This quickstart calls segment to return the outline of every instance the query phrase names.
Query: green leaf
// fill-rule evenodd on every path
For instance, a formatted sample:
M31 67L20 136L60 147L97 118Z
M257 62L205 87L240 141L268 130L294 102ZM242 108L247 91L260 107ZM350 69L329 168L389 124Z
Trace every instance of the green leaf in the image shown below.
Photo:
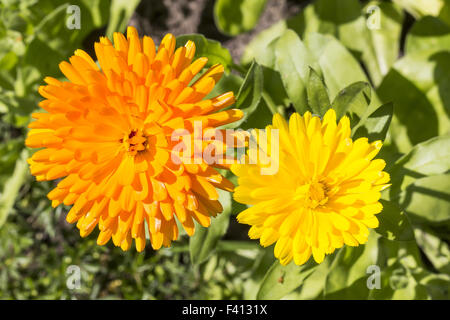
M448 244L437 236L430 230L419 229L415 229L415 237L418 245L436 269L441 272L445 274L450 274L450 248Z
M358 124L357 128L354 128L355 132L352 136L353 140L362 137L367 137L371 141L375 141L379 140L384 141L386 137L393 115L393 103L386 103L377 109L365 119Z
M415 182L411 184L401 193L399 202L402 208L409 214L413 214L423 220L438 223L450 220L450 174L443 174L439 175L435 175L418 179Z
M185 35L179 36L176 39L176 47L184 46L187 41L190 40L194 42L196 46L195 58L202 57L208 58L207 67L215 64L220 64L224 66L225 70L229 71L231 66L233 62L230 52L225 48L221 46L220 42L213 40L207 38L200 34L189 34Z
M429 15L434 16L438 16L445 5L445 0L392 0L397 4L402 7L406 10L417 19L423 16Z
M302 30L304 30L304 9L300 13L288 19L282 20L274 24L256 35L245 48L241 58L241 63L244 65L249 65L254 58L259 64L268 67L275 67L275 47L274 45L279 37L281 37L286 30L290 29L294 31L298 34L302 34Z
M212 219L211 224L208 228L202 227L198 224L194 235L190 238L189 247L191 262L195 265L200 264L206 260L215 249L220 239L226 232L228 228L231 211L231 197L230 193L218 189L219 195L219 200L223 207L223 212L216 217Z
M316 0L302 11L298 29L300 34L307 37L311 33L327 34L335 37L359 60L363 62L368 70L369 76L374 84L378 85L398 56L403 17L401 10L389 3L374 1L369 2L363 10L359 0ZM370 14L366 19L364 14ZM358 79L364 81L368 80Z
M409 32L406 39L405 50L407 54L411 54L415 52L434 50L432 51L437 52L443 50L450 50L450 26L443 22L439 19L431 16L426 16L415 23Z
M343 115L348 115L351 121L351 126L356 125L366 112L371 100L371 92L370 85L365 82L356 82L341 90L336 97L330 106L336 111L337 119L340 119Z
M320 67L320 69L313 68L317 71L321 69L326 86L328 89L330 100L333 100L341 90L356 82L370 82L361 67L359 63L352 55L337 39L332 36L315 33L307 33L305 40L306 46L314 56ZM372 93L372 97L368 112L372 113L376 108L382 104L376 94Z
M422 283L423 277L429 274L424 268L421 258L419 249L415 241L392 241L382 237L378 239L379 254L376 265L380 267L381 272L380 279L380 288L376 289L370 290L369 299L425 299L429 298L426 286Z
M112 0L110 7L110 15L109 22L107 27L106 34L108 38L112 39L113 33L116 32L124 32L130 19L136 8L140 2L140 0Z
M322 78L318 74L314 69L310 68L309 80L307 86L307 94L308 104L314 114L319 114L317 115L323 116L330 107L330 102L327 90Z
M406 55L395 63L378 88L377 92L382 100L388 102L393 101L395 108L392 129L392 136L400 152L406 153L415 145L440 134L445 134L450 128L450 121L448 116L450 112L450 83L447 78L450 71L450 52L443 51L436 53L432 50L428 50ZM416 126L421 123L420 130Z
M254 61L251 65L248 71L240 88L236 97L236 108L241 109L244 113L244 117L240 120L232 124L233 128L240 126L244 122L245 122L257 108L259 104L261 99L261 95L263 88L263 75L262 68Z
M380 200L380 201L383 206L383 211L376 216L379 220L379 227L375 229L377 233L390 240L405 241L414 240L414 233L412 227L408 218L404 212L398 207L398 205L390 201Z
M400 42L403 20L403 12L397 7L390 3L377 1L370 1L364 9L364 12L371 13L366 22L363 28L364 32L361 36L363 40L360 49L362 53L362 59L368 70L371 78L375 86L378 86L398 57L400 48ZM348 33L348 40L351 44L353 37L352 33Z
M21 153L20 157L17 161L13 172L9 179L5 182L3 191L0 198L0 227L4 224L13 206L20 189L24 181L28 175L28 162L27 164L28 153L27 149L23 149Z
M243 78L240 76L233 73L224 73L219 81L205 98L206 99L210 99L229 91L231 91L235 93L237 93L243 82Z
M285 21L281 21L277 23L265 30L264 30L254 37L246 47L242 55L241 60L241 64L246 65L250 64L254 59L260 64L264 66L270 67L274 67L275 55L275 44L278 38L286 31L287 27Z
M437 175L445 173L450 169L450 134L437 137L416 145L410 152L399 159L391 169L390 172L392 186L390 189L390 198L392 199L396 197L400 191L405 189L418 178L422 178L428 175Z
M292 102L297 112L303 114L309 110L307 102L306 84L309 76L309 67L312 67L316 70L320 70L314 58L294 31L288 30L277 40L275 49L276 69L280 72L281 78L289 98Z
M264 78L264 90L270 97L275 105L279 108L288 106L291 103L289 99L279 72L273 69L268 67L262 66Z
M325 290L325 299L360 299L368 295L368 289L366 284L367 278L367 268L377 263L378 251L378 245L377 241L378 237L375 233L371 232L368 242L366 244L356 247L345 246L338 251L326 279Z
M232 36L248 31L254 28L258 21L260 16L262 13L267 0L216 0L214 7L214 17L217 27L223 33Z
M305 21L304 23L305 27L303 35L314 32L331 35L337 38L349 49L355 51L360 51L364 44L365 21L361 14L361 5L358 0L316 0L305 9L304 17Z
M317 267L316 263L311 260L303 265L299 266L292 262L286 266L281 265L279 261L275 261L264 277L257 295L257 300L269 300L282 298L300 286L306 278L307 279Z
M313 273L302 282L301 286L294 291L284 297L284 299L291 300L303 300L320 299L323 295L326 279L334 260L337 255L333 255L325 258L323 262L319 264Z

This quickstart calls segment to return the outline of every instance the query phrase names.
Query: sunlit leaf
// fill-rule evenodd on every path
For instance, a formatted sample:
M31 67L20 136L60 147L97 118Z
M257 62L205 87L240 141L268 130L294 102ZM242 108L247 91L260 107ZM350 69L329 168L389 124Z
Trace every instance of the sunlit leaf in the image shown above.
M214 7L214 15L216 24L221 32L228 35L237 35L243 32L249 31L255 27L264 8L267 0L216 0Z
M307 86L307 96L308 104L314 114L319 114L317 115L323 116L330 107L330 102L327 90L323 80L314 69L310 68L309 80Z
M125 32L126 27L134 11L140 2L139 0L112 0L110 7L110 16L108 26L106 32L106 34L111 40L114 32Z
M308 278L314 271L317 267L316 263L311 260L303 265L299 266L292 262L286 266L281 265L279 261L275 261L264 277L257 295L257 299L267 300L270 299L280 299L300 286L306 278Z

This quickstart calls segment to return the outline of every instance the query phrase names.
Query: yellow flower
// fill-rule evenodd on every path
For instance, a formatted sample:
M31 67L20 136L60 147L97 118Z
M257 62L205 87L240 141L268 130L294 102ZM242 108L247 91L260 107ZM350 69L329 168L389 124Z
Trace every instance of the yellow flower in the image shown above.
M239 214L237 218L240 223L250 224L249 237L253 239L260 239L261 246L268 246L276 242L274 254L284 266L292 260L298 265L303 265L312 255L317 263L322 262L326 254L330 254L344 245L357 246L366 242L369 234L368 228L377 228L378 221L375 215L381 211L380 191L388 186L389 175L382 171L385 166L385 161L381 159L372 160L378 153L382 145L381 141L369 143L367 138L360 138L354 141L350 137L351 130L348 117L344 116L337 125L335 111L331 109L324 115L323 120L306 112L303 117L296 113L292 115L288 124L279 114L274 116L272 125L263 130L252 131L252 135L263 152L257 159L247 153L240 164L234 164L231 169L238 177L238 183L234 195L235 200L251 206ZM278 171L272 175L263 174L262 169L268 166L267 158L277 163ZM276 141L271 138L273 129L278 129L279 139L279 159L272 155Z
M98 224L100 232L96 243L103 245L112 238L115 245L127 251L135 238L137 251L143 251L146 242L145 229L147 227L153 249L168 245L179 237L175 216L190 236L194 233L194 219L204 226L210 225L210 217L222 211L216 187L231 191L234 186L205 161L188 165L172 160L171 151L174 145L170 135L177 129L183 128L192 133L195 121L200 121L205 128L214 128L240 119L243 112L233 109L219 111L235 103L233 92L228 92L211 99L203 100L223 75L223 65L214 65L192 84L193 79L205 66L207 59L202 57L194 61L195 45L191 40L175 51L176 40L172 34L166 34L157 51L151 37L139 38L136 29L128 27L127 38L121 33L114 33L114 46L106 37L94 44L99 66L83 50L77 50L69 62L62 62L59 67L69 81L62 82L50 77L45 78L47 85L40 87L39 92L46 99L39 104L46 112L34 113L26 145L32 148L42 148L29 159L31 171L38 181L61 179L48 196L55 208L58 204L73 205L67 216L67 222L76 223L82 237L88 236Z

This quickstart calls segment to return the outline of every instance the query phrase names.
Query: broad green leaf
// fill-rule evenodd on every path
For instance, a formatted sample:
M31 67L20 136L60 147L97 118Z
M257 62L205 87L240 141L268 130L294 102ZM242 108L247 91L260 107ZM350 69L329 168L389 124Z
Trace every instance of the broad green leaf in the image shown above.
M320 70L315 60L298 36L293 30L288 30L277 40L275 49L276 69L280 72L281 78L289 98L292 102L297 112L303 114L309 110L307 102L306 84L309 77L309 67L312 67L316 70Z
M368 3L363 10L359 0L317 0L305 8L302 12L301 26L298 32L305 37L310 33L328 34L337 38L354 56L363 61L368 70L369 76L374 84L378 85L398 56L403 17L401 10L389 3L374 1ZM363 15L369 14L367 20Z
M384 299L427 299L429 296L426 286L421 283L422 278L429 273L423 269L423 264L420 256L420 252L415 241L395 241L389 240L381 236L378 240L379 253L376 265L381 269L380 283L380 288L370 290L369 299L373 299L377 300Z
M286 22L284 21L280 21L269 28L261 32L251 40L251 41L246 47L243 53L241 58L241 62L243 65L247 65L251 63L254 58L259 64L269 67L274 67L275 53L275 49L274 45L276 41L287 29Z
M406 268L397 260L395 264L391 266L382 268L380 276L380 289L373 289L369 291L368 299L375 300L424 300L429 298L426 287L422 285L411 275L410 271Z
M264 99L261 99L255 111L251 113L249 117L239 126L239 129L248 130L254 129L256 128L263 129L272 122L273 114L270 110L266 103ZM234 203L235 208L239 208L239 206L243 206L242 204Z
M304 25L303 35L310 33L317 32L323 34L328 34L340 39L343 44L351 50L360 51L364 44L365 21L361 14L361 5L358 0L317 0L305 8L304 17Z
M301 36L304 32L305 24L304 14L308 10L304 9L298 14L290 18L278 22L256 35L245 48L241 58L241 62L243 65L247 65L251 63L254 58L259 64L268 67L275 67L275 48L274 44L279 37L281 37L286 30L291 29Z
M362 60L368 69L371 79L376 87L381 83L382 79L388 72L390 68L398 58L400 47L400 39L402 30L403 18L403 12L397 7L390 3L377 1L370 1L364 9L364 12L370 14L363 28L364 32L361 36L363 39L363 45L360 49L362 53ZM348 36L348 42L351 43L354 36L349 31ZM348 47L347 42L343 43Z
M380 200L380 201L383 206L383 211L377 215L379 222L379 227L375 229L377 233L390 240L398 240L403 241L414 240L414 233L409 220L405 213L398 207L398 205L390 201Z
M426 221L439 223L450 220L450 174L443 174L439 175L434 175L418 179L407 187L400 195L400 204L408 214L412 214Z
M371 141L375 141L379 140L384 141L386 137L393 115L393 103L387 103L382 105L366 118L361 121L361 125L358 124L357 128L354 128L355 132L352 136L353 140L362 137L367 137Z
M199 225L198 224L194 235L190 237L189 246L191 262L196 265L200 264L205 261L216 248L218 242L226 232L228 228L231 209L231 197L230 193L218 189L219 195L219 200L223 207L223 212L218 215L217 217L212 219L211 226L206 228Z
M350 117L352 127L356 125L366 112L371 100L371 92L370 85L365 82L356 82L341 90L336 97L332 103L331 106L336 112L337 119L340 119L342 116L347 115Z
M328 89L330 100L334 100L338 93L343 89L356 82L369 82L369 81L357 60L352 55L337 39L330 35L324 35L315 33L306 34L305 45L314 56L319 65L323 75L326 86ZM372 99L368 111L370 115L381 103L376 94L372 93ZM315 68L315 70L320 70Z
M326 279L334 260L336 257L336 255L331 255L333 256L326 257L323 262L319 264L313 273L302 282L301 286L291 293L286 295L283 299L292 300L304 300L319 299L322 297L325 286Z
M223 33L229 35L234 36L252 29L255 27L264 8L267 0L216 0L214 7L214 19L219 30Z
M406 40L405 48L406 54L411 54L415 52L433 50L434 52L445 51L450 51L450 26L443 22L439 19L431 16L426 16L415 23L408 33Z
M425 286L429 298L433 300L450 300L450 277L448 272L439 274L428 272L426 276L423 277L420 281L421 285Z
M314 272L317 267L316 263L311 260L303 265L299 266L292 262L286 266L281 265L279 261L275 261L267 272L263 279L257 295L258 300L280 299L282 298L300 286L303 282L306 279Z
M319 114L317 115L323 116L330 107L330 102L325 84L321 78L318 74L314 69L310 68L309 79L307 85L307 94L308 104L314 114Z
M113 33L116 32L124 32L131 17L136 8L140 2L139 0L112 0L110 7L110 15L109 22L107 27L106 34L108 38L112 39Z
M273 263L274 259L273 248L262 248L258 242L252 242L260 248L259 250L260 252L253 265L251 269L251 275L249 279L243 284L244 290L243 298L247 300L255 300L257 296L258 291L260 284L266 273Z
M195 58L202 57L208 58L207 67L218 63L224 66L225 70L229 70L233 62L230 52L225 48L221 46L220 42L213 40L207 38L200 34L189 34L187 35L177 36L176 47L184 46L189 39L194 42L196 46Z
M416 228L415 231L415 237L418 245L436 269L437 270L450 276L450 249L448 243L447 243L434 234L429 230L420 229Z
M262 66L264 78L264 91L269 95L276 107L280 108L281 107L287 107L290 103L288 96L279 72L271 68L264 66Z
M416 52L405 56L396 62L384 79L377 90L378 95L384 102L394 102L394 115L392 129L392 135L396 144L400 151L405 153L409 151L413 145L431 138L439 134L445 134L450 128L450 121L448 115L450 111L450 82L447 77L450 72L450 52L443 51L436 53L431 50ZM420 123L420 131L416 126Z
M438 16L445 5L446 0L392 0L397 4L401 6L417 19L423 16L431 15L432 16Z
M27 149L23 149L21 153L20 157L17 161L13 172L9 179L5 182L4 186L3 191L0 197L0 227L4 224L13 206L21 186L28 175L28 162L27 164L28 153Z
M414 182L417 178L422 178L429 175L437 175L445 173L450 169L450 135L448 134L443 136L439 136L417 145L407 154L400 158L391 169L390 171L392 187L390 189L390 198L392 199L396 197L401 190L405 190L407 186Z
M254 61L251 65L237 94L236 99L236 108L241 109L244 113L244 117L240 120L232 124L232 127L237 127L248 119L248 118L257 108L259 104L261 99L261 95L263 88L263 75L262 68Z

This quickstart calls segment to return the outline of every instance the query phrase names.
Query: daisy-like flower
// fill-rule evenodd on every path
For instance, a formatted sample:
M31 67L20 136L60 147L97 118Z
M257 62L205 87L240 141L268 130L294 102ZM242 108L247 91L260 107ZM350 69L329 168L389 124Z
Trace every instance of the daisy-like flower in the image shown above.
M344 245L357 246L368 241L369 229L378 227L377 213L381 212L380 191L388 186L389 175L382 171L385 166L385 161L381 159L372 160L378 153L382 145L381 140L369 143L367 138L360 138L354 141L350 137L351 132L349 119L344 115L337 125L335 111L331 109L324 115L323 120L306 112L303 117L296 113L292 115L288 123L279 115L274 116L273 123L264 130L253 131L252 135L263 155L251 160L248 152L241 163L232 166L232 170L238 177L238 185L235 190L234 197L237 201L252 206L237 215L238 222L251 225L248 236L253 239L260 239L261 246L268 246L275 243L274 254L284 266L292 260L298 265L302 265L312 256L317 263L322 262L326 254L330 254ZM273 129L279 129L279 159L271 155L273 149L271 144L278 142L270 138ZM278 161L278 171L271 175L263 174L261 169L268 166L268 158L272 161Z
M175 130L184 129L192 133L195 121L200 121L205 130L236 121L242 117L242 112L236 109L220 110L234 103L234 93L228 92L211 99L203 100L222 76L224 70L222 65L214 65L194 82L193 78L206 66L207 58L199 58L192 62L196 48L192 41L175 50L176 40L170 33L165 36L157 50L151 37L139 38L136 28L128 27L126 39L122 33L113 33L114 44L104 36L94 45L99 65L84 51L78 49L68 62L62 62L59 67L69 81L61 81L48 77L44 80L48 85L40 87L39 92L46 99L39 104L46 112L34 113L26 145L31 148L42 148L29 159L31 171L38 181L62 179L48 195L54 207L62 204L73 205L66 218L69 223L76 223L83 238L91 233L98 224L99 232L97 243L102 246L112 238L115 245L127 251L135 238L136 249L142 252L146 243L146 227L154 250L167 245L178 238L177 219L189 235L194 234L194 219L203 226L209 226L211 217L222 211L216 187L232 192L233 186L215 168L203 161L190 164L178 163L170 154L175 143L171 137Z

